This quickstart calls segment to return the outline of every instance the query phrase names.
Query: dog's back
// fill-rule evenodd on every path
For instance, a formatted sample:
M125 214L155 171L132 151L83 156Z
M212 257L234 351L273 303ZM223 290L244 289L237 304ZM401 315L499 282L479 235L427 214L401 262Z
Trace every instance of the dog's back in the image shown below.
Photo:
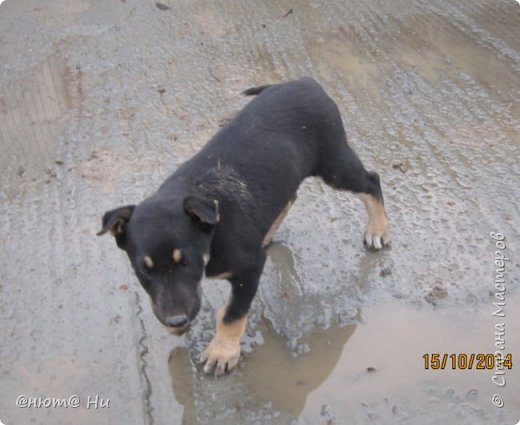
M246 182L261 191L265 190L271 195L273 186L282 192L285 200L292 196L303 179L309 176L320 174L323 156L328 154L332 146L346 144L345 134L339 112L335 104L316 81L310 78L302 79L282 84L257 87L246 90L245 95L257 95L229 124L218 132L207 144L187 165L196 169L208 169L212 167L229 165L244 178Z

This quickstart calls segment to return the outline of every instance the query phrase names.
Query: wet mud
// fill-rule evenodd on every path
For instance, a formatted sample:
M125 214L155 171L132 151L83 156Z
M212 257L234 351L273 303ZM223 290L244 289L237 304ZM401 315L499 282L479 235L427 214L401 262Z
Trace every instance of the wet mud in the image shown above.
M515 360L520 354L520 342L515 326L520 318L519 212L520 96L520 7L516 3L432 1L225 1L46 1L6 1L0 5L0 244L0 420L5 423L265 424L516 424L520 416L520 375ZM350 143L368 168L380 172L391 226L392 245L378 254L364 250L362 240L366 217L362 203L350 194L335 191L311 178L301 186L297 200L268 249L268 259L243 342L243 358L237 370L220 380L203 374L196 360L214 335L214 314L227 298L230 286L224 281L204 281L204 306L191 332L181 338L166 334L157 322L125 256L109 238L95 238L103 211L119 205L133 203L152 193L167 176L194 153L249 100L238 94L251 86L313 75L339 104ZM505 351L513 354L513 368L505 371L506 387L492 382L493 370L425 370L424 353L494 353L497 324L505 323ZM20 397L80 398L78 408L17 407ZM505 263L504 317L492 316L497 299L495 255L498 250L511 259ZM489 235L496 231L506 236L501 250ZM97 397L110 400L109 407L87 403ZM491 404L494 393L504 398L502 409Z

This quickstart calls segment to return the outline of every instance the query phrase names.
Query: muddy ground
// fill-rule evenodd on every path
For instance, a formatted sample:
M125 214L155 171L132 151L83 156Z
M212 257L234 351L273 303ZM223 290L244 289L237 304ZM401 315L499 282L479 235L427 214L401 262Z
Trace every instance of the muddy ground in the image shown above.
M520 418L520 339L519 190L520 162L520 6L513 1L395 0L265 1L160 0L47 1L7 0L0 7L0 166L2 170L0 197L0 422L12 424L448 424L516 424ZM379 254L364 251L361 241L366 216L361 202L346 193L334 192L318 180L307 180L301 188L298 200L275 237L243 343L244 359L233 375L220 379L204 376L195 360L214 334L214 312L226 299L229 288L225 281L204 281L205 303L194 330L180 339L163 332L124 255L109 237L95 238L104 210L138 201L155 190L163 179L195 152L248 100L238 94L250 86L297 78L304 75L316 77L339 105L350 142L368 167L381 173L392 229L392 246ZM513 367L505 371L506 386L500 387L492 381L494 370L424 370L424 353L494 353L496 324L504 324L505 352L513 354ZM492 317L495 308L496 250L511 260L505 262L505 317ZM80 407L17 407L18 396L49 398L79 397ZM500 232L506 239L497 247L489 232ZM502 396L503 408L493 406L493 394ZM96 409L96 395L106 401Z

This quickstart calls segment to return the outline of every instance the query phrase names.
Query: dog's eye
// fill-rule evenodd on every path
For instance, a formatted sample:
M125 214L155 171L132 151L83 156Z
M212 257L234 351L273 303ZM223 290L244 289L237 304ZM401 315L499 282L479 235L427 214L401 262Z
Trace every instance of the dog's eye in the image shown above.
M181 266L184 267L188 267L190 264L189 260L185 258L181 258L183 259L180 261Z

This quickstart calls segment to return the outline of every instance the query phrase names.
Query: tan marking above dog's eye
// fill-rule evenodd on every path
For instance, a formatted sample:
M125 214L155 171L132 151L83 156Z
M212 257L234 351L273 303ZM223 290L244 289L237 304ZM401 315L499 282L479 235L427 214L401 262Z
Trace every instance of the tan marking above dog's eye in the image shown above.
M145 266L146 264L147 268L152 269L154 267L154 263L151 257L149 256L145 256L144 258Z
M181 261L182 257L182 253L180 249L174 249L172 257L175 262L178 263Z

